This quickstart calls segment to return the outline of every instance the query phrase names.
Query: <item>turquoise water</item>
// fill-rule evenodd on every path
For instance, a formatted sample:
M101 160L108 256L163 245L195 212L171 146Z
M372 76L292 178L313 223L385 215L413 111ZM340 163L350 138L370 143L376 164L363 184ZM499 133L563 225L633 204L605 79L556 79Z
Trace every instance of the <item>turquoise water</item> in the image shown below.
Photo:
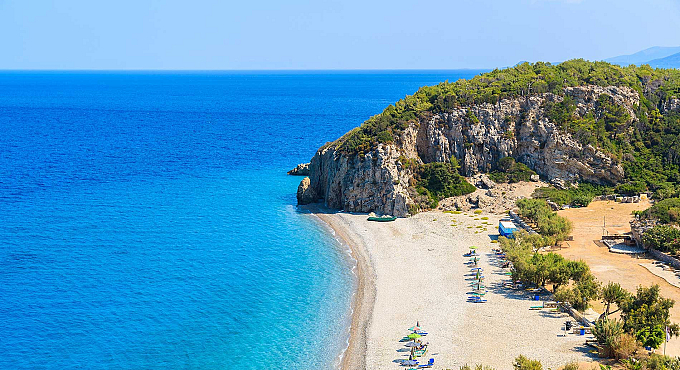
M0 238L0 369L316 369L332 367L346 344L348 320L354 280L351 258L322 224L295 207L295 191L300 178L285 175L285 171L310 158L321 144L336 138L419 86L475 75L478 71L372 72L114 73L0 72Z

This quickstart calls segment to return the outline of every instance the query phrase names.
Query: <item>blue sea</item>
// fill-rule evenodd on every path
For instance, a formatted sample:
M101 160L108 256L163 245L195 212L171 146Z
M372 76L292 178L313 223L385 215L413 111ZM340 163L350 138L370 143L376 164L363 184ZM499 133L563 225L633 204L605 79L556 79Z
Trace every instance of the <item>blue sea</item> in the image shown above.
M309 161L319 146L336 138L420 86L471 77L480 71L342 72L0 72L0 369L332 369L347 343L349 318L355 279L348 250L314 217L296 208L295 191L301 178L285 175L296 164Z

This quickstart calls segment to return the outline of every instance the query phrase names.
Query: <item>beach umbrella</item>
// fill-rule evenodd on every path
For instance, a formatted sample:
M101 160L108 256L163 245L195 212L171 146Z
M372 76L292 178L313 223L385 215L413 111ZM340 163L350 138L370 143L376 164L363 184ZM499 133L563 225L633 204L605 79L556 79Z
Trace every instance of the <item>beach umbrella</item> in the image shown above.
M416 333L411 333L413 334L409 334L408 337L410 339L416 339L421 337L421 335Z
M405 344L406 347L413 347L417 346L417 343L413 341L410 341Z
M418 361L414 360L406 360L402 363L409 366L412 366L418 364Z
M472 246L469 248L473 250L476 249L478 248L475 246Z
M417 324L416 326L414 326L408 329L408 330L412 331L416 331L420 330L420 328Z

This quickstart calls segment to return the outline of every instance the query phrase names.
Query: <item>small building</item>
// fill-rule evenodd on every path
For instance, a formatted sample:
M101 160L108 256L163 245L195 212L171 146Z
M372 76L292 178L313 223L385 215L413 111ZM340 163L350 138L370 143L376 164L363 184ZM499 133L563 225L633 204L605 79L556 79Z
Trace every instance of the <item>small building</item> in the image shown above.
M499 221L499 226L498 228L500 236L508 237L509 238L513 237L514 232L516 232L517 228L515 224L511 221L507 220L503 220Z

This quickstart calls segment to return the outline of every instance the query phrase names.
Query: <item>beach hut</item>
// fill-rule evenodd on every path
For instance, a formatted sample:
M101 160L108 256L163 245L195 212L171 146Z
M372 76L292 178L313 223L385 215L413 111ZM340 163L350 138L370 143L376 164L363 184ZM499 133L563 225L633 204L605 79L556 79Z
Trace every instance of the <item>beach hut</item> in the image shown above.
M498 229L500 235L505 237L512 238L514 233L517 229L516 225L511 221L501 220L500 222L499 220L499 225Z

